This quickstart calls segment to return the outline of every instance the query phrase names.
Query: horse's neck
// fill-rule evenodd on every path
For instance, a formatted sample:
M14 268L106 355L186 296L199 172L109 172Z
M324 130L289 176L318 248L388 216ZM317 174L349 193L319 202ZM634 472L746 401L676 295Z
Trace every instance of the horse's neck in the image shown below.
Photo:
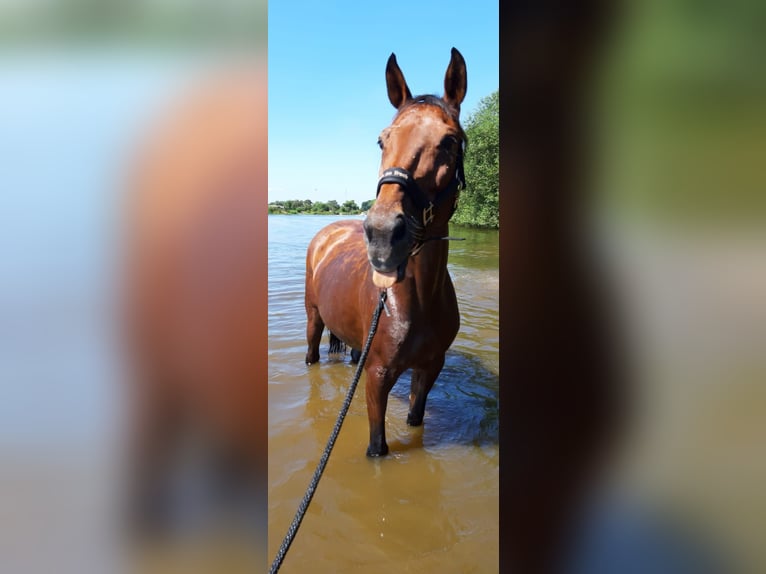
M411 287L413 295L421 307L427 307L432 303L440 300L436 296L442 291L447 280L448 241L435 240L425 244L419 254L412 258L409 264L412 268L413 281Z

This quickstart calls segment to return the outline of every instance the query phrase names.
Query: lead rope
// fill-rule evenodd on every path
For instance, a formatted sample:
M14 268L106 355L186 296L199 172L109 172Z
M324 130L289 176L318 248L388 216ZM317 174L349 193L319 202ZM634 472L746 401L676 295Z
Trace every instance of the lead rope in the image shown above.
M385 308L386 292L384 289L380 294L379 302L374 312L367 340L360 356L356 372L348 390L344 403L340 411L332 432L309 485L292 522L269 570L269 574L273 574L278 571L303 519L317 487L351 403L374 335L376 331L381 310Z

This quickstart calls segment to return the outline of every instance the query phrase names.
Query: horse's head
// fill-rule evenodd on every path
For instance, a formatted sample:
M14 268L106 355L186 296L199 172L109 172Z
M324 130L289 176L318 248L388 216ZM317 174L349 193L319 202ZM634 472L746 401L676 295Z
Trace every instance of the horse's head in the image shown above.
M465 136L459 122L459 111L466 92L466 68L464 59L456 49L452 47L451 60L445 75L445 89L443 97L421 96L413 98L394 55L390 56L385 70L389 100L397 110L393 123L381 133L378 142L382 151L377 198L364 223L364 228L369 261L373 269L373 279L378 287L386 287L403 278L408 258L419 250L427 235L445 234L448 221L454 210L459 189L463 182L462 156Z

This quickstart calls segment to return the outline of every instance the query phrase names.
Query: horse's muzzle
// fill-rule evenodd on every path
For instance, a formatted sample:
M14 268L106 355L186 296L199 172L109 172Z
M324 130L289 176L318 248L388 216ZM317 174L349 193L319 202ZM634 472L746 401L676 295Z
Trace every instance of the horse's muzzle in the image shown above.
M396 273L395 279L400 280L409 254L410 234L403 214L376 216L371 213L363 223L364 233L369 262L374 270L383 275L391 276Z

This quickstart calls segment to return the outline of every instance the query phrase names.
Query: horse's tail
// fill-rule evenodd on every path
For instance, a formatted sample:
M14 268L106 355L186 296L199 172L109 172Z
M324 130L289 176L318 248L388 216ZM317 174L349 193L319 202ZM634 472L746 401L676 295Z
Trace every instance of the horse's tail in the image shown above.
M346 345L335 335L331 332L329 332L330 337L329 352L331 354L338 353L336 354L345 353L346 349Z

